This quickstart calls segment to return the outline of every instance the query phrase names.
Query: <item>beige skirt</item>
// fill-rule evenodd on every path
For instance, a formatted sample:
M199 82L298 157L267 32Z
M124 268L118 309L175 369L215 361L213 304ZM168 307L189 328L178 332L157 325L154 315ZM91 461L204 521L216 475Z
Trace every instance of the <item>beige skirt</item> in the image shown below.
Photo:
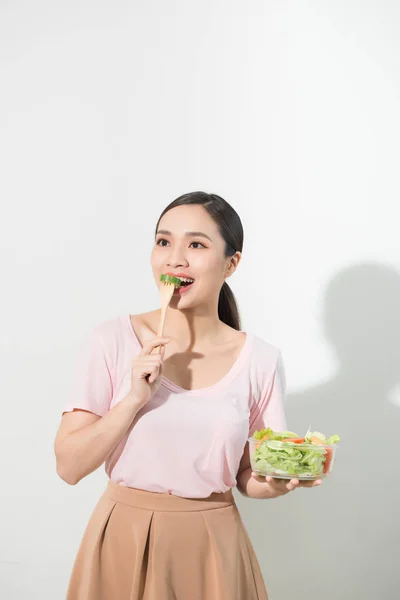
M258 561L237 507L231 490L225 493L215 493L204 499L194 499L124 487L109 481L107 488L96 506L85 531L74 563L66 600L269 600Z

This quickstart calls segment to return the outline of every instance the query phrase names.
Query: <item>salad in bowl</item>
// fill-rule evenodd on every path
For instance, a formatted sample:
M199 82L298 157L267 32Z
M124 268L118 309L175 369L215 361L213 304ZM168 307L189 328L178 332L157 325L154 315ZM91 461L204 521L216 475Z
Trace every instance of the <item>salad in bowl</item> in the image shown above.
M331 474L337 444L340 440L339 435L333 435L327 439L325 435L317 431L308 430L304 437L300 437L296 433L288 431L277 432L269 428L255 432L249 440L250 459L252 470L256 473L263 476L272 476L277 478L307 480L319 479Z

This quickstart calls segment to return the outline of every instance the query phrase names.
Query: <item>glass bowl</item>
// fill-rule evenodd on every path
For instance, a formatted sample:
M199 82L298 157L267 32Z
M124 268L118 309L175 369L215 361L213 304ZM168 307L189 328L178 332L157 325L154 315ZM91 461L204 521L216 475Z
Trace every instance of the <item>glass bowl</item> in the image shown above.
M268 440L261 441L253 438L248 438L251 466L253 471L259 475L285 479L313 480L325 477L331 474L336 452L337 444L329 444L298 443L286 441Z

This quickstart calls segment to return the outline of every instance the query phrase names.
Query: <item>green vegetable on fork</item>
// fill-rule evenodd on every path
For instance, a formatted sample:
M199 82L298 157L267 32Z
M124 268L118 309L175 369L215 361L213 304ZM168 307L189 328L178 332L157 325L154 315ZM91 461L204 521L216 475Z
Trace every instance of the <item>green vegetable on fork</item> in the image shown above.
M176 287L180 287L181 281L181 279L172 275L165 274L161 274L160 277L160 281L164 283L170 283L176 286Z

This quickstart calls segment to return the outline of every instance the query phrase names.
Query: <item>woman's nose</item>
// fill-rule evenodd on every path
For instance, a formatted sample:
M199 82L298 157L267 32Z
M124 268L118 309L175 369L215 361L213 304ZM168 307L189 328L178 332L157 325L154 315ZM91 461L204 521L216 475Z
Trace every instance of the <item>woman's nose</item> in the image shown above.
M177 246L173 247L175 248L171 248L170 252L167 258L167 263L166 261L167 266L175 267L180 266L187 265L188 263L183 250Z
M176 268L180 266L187 266L188 263L185 260L177 258L173 258L171 257L166 263L166 265L171 267Z

